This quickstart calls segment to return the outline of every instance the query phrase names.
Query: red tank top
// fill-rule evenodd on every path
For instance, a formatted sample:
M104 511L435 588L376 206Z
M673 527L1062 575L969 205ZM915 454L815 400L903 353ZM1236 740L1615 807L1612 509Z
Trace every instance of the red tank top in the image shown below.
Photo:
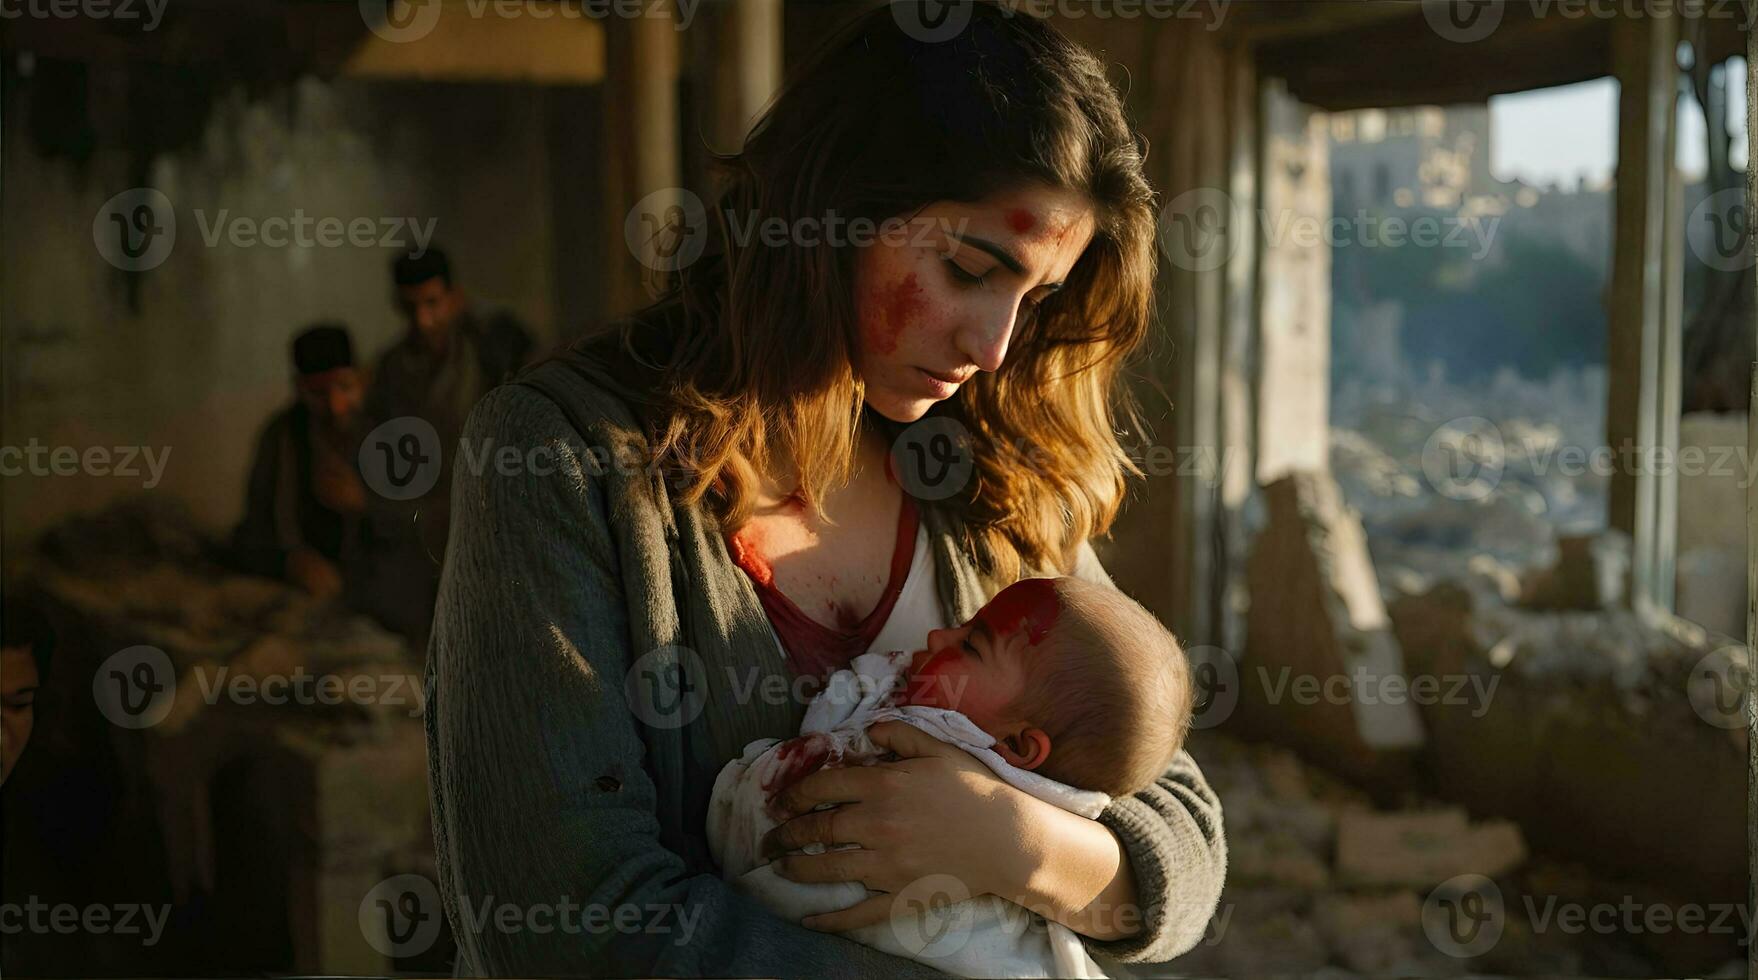
M900 594L913 561L919 516L909 494L903 495L888 581L878 604L862 620L848 627L830 628L809 617L773 584L772 574L762 560L728 538L728 549L734 560L752 582L771 625L780 640L791 670L798 676L812 676L822 681L865 651L884 626Z

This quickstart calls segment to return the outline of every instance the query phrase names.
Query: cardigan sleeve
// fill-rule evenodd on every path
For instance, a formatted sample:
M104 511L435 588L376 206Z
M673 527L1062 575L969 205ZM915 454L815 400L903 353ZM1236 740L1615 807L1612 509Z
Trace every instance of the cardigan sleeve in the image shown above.
M427 669L427 729L431 798L440 898L458 943L458 975L567 976L942 976L936 970L777 918L712 874L694 872L659 840L658 789L644 762L642 728L624 693L630 658L628 614L602 479L593 476L583 441L552 402L531 389L512 386L491 391L469 417L464 444L489 449L475 466L460 459L453 476L453 520Z
M1088 950L1122 963L1156 963L1170 960L1197 945L1219 902L1226 872L1227 854L1220 802L1188 751L1181 751L1166 772L1148 789L1114 800L1098 819L1120 839L1135 876L1143 921L1142 931L1129 938L1106 942L1083 937ZM1113 585L1089 543L1083 544L1072 574L1086 580Z

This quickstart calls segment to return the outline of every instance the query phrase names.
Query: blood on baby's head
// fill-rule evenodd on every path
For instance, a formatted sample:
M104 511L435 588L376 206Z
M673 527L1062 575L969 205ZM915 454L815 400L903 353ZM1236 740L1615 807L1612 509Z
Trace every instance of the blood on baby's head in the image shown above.
M1186 657L1177 641L1152 614L1119 590L1071 577L1052 580L1061 609L1029 661L1025 690L1008 713L1046 731L1052 747L1038 771L1065 784L1121 796L1144 789L1164 772L1183 745L1193 715L1195 694Z

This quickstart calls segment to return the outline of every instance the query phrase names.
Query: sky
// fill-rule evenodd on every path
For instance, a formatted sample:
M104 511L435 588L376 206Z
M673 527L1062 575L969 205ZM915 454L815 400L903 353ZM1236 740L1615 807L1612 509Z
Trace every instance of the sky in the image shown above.
M1540 186L1558 183L1571 187L1579 174L1594 182L1609 177L1615 162L1617 83L1609 77L1581 83L1492 98L1489 102L1492 136L1491 173L1502 179L1519 178ZM1694 111L1680 113L1679 165L1689 181L1704 171L1703 124L1700 114ZM1730 115L1741 124L1733 132L1744 133L1745 103L1745 59L1730 60ZM1743 163L1744 152L1736 153L1736 163Z

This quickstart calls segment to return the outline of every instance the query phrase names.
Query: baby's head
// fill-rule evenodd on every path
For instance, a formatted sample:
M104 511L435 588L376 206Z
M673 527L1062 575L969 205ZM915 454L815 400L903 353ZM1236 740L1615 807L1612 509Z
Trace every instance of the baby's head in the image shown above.
M1146 610L1118 590L1073 578L1025 579L1001 591L964 626L929 632L927 648L913 655L905 697L910 703L956 709L997 740L994 749L1015 767L1036 770L1065 784L1119 796L1139 791L1163 773L1182 745L1193 713L1194 693L1185 656L1174 637Z

